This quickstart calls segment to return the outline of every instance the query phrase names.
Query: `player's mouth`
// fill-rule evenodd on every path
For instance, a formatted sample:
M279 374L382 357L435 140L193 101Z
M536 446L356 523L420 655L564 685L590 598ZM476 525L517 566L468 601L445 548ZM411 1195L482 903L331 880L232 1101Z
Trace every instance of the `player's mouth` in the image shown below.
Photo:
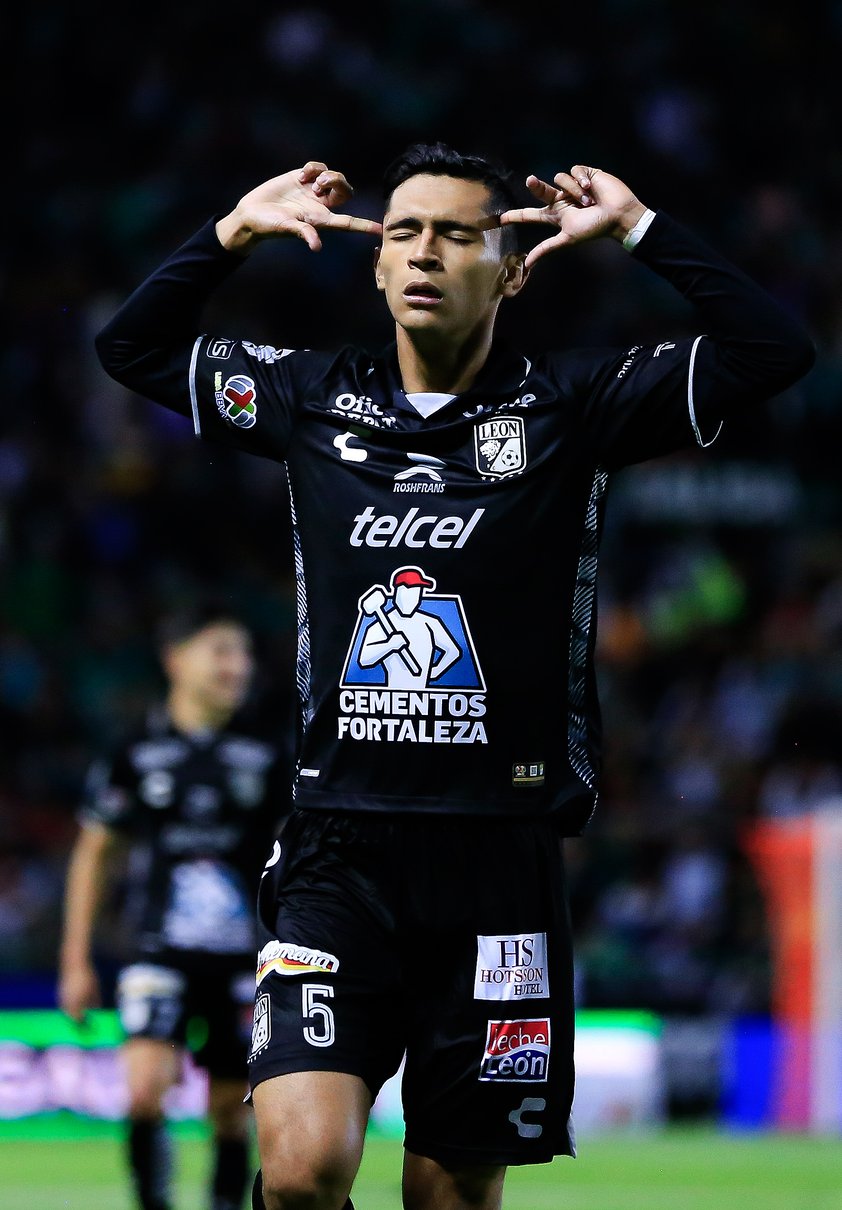
M442 292L435 286L428 282L422 281L413 281L406 286L403 292L403 297L410 306L425 308L435 307L443 301Z

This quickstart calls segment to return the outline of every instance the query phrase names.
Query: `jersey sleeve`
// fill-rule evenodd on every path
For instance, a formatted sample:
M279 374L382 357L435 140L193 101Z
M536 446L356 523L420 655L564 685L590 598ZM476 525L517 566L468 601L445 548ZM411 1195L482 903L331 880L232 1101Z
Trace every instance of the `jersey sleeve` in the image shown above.
M696 309L698 334L597 356L591 361L584 414L585 433L599 463L610 469L648 459L688 445L710 446L731 414L780 393L810 370L815 354L813 343L797 322L758 284L667 215L659 213L632 255L674 286Z
M282 348L219 336L202 335L196 339L188 372L190 411L196 436L236 446L246 451L278 460L285 457L300 402L306 395L306 388L320 379L330 355Z
M90 765L85 781L78 819L81 824L98 824L122 834L128 834L135 830L138 813L138 803L134 788L130 765L124 755L119 754L113 759L97 759Z
M210 297L244 261L223 248L215 235L215 220L211 220L170 256L130 296L97 335L95 345L102 366L111 377L132 390L192 419L196 434L272 458L283 459L299 403L333 357L329 354L306 350L297 351L202 332L202 313Z

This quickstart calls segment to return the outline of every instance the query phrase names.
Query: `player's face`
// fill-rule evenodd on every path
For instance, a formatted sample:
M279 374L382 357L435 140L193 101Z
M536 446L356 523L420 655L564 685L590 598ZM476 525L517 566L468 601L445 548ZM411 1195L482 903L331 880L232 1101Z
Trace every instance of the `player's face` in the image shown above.
M501 299L511 292L518 258L501 252L501 232L488 222L489 192L482 182L421 173L406 180L393 192L383 224L383 242L376 261L376 281L396 322L410 334L427 332L463 340L476 328L492 320Z
M244 629L234 623L220 622L207 626L186 640L169 649L166 669L173 683L207 708L210 713L233 712L242 704L250 686L254 670L254 663L250 637Z

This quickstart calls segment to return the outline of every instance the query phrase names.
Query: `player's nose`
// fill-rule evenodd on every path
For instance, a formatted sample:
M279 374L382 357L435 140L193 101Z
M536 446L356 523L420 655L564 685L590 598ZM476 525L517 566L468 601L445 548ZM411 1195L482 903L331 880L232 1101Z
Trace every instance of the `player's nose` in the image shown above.
M408 256L409 267L423 269L440 265L441 259L434 241L435 235L423 233L413 245Z

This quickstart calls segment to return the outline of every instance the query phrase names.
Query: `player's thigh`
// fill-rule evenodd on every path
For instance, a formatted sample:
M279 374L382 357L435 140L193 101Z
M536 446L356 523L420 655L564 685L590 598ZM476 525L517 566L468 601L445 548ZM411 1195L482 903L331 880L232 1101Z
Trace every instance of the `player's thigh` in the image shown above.
M347 1197L360 1163L371 1104L371 1096L365 1082L357 1076L323 1071L310 1071L276 1076L260 1083L254 1090L252 1099L264 1189L269 1193L322 1198L332 1193L336 1197Z
M455 1168L444 1167L435 1160L405 1151L402 1184L404 1210L463 1210L497 1210L501 1207L506 1168L498 1165L468 1165Z
M284 831L283 853L261 883L259 916L261 933L251 1047L247 1059L252 1090L272 1077L308 1072L341 1073L363 1079L372 1098L399 1066L406 1045L400 986L400 953L392 903L390 846L381 842L383 827L377 823L324 819L303 822L294 818Z
M121 1048L129 1098L130 1113L135 1116L156 1116L162 1112L164 1095L180 1078L183 1060L183 1052L181 1047L172 1043L149 1038L135 1037L127 1040Z

